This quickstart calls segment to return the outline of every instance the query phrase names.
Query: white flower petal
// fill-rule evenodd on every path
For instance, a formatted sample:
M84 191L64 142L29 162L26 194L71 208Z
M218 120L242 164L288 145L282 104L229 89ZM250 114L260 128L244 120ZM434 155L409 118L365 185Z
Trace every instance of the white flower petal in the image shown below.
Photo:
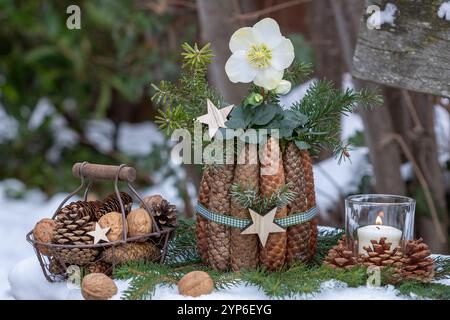
M226 73L228 76L231 82L235 83L238 82L248 83L252 81L256 76L257 70L251 67L248 62L246 56L246 52L243 50L239 50L232 54L226 63L225 68Z
M295 57L294 48L291 41L285 37L278 46L272 49L272 59L271 64L275 69L279 70L283 70L289 67L292 63Z
M270 48L274 48L282 41L283 37L281 34L280 29L278 23L274 19L270 18L266 18L256 23L253 27L254 32L258 39L260 43L265 43Z
M255 77L254 82L257 86L263 87L268 90L272 90L276 88L279 84L283 77L284 71L280 71L275 69L271 67L267 67L269 68L259 70Z
M233 35L232 35L229 43L229 47L231 51L233 53L239 50L246 50L253 44L257 43L258 41L253 30L253 28L249 27L239 28L235 33L234 31Z

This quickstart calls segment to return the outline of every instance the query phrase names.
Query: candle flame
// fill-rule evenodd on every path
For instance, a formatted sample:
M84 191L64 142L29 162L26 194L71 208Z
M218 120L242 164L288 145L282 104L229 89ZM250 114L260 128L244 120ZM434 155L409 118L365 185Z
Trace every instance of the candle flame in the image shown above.
M384 224L382 222L382 217L384 217L384 212L382 211L381 210L378 214L378 215L376 219L376 225L380 225Z

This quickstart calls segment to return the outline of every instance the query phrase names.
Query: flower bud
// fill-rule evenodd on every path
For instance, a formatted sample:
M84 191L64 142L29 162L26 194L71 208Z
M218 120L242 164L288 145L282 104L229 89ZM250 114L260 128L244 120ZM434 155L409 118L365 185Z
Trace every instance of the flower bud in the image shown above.
M276 87L275 92L278 94L284 95L288 93L291 89L291 82L286 80L281 80L278 86Z

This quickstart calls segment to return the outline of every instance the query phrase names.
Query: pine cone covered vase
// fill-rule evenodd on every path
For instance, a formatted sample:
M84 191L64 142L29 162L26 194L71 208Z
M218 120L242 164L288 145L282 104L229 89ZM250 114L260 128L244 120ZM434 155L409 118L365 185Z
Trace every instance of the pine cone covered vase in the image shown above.
M434 264L433 260L430 256L431 252L427 244L424 243L422 237L421 239L408 241L406 244L403 257L400 261L402 262L402 266L401 275L402 279L407 280L414 280L424 282L429 282L433 279L434 275Z
M368 267L374 266L383 267L392 267L395 274L400 273L403 265L402 260L403 254L399 246L391 250L391 243L386 242L386 237L381 237L379 241L371 240L372 247L366 246L363 249L367 251L367 255L360 253L358 260L360 263Z
M307 210L311 209L316 205L315 194L314 178L313 173L313 167L312 160L308 151L306 150L301 150L300 152L301 160L304 176L306 192L307 204ZM318 230L317 225L317 218L313 218L310 222L310 226L311 232L309 244L309 253L311 259L316 254Z
M286 179L286 183L290 185L290 190L295 192L295 200L288 204L288 214L290 215L301 212L305 212L308 208L306 189L305 169L301 160L301 152L293 142L289 142L284 151L283 156L283 162ZM304 223L289 227L287 231L287 242L286 263L291 263L296 261L305 262L310 258L310 243L311 231L310 222Z
M354 256L352 251L346 245L346 239L344 235L341 240L338 241L338 245L333 246L328 252L328 253L324 260L323 264L328 266L332 268L341 269L349 269L353 267L358 263L358 259Z
M231 231L231 247L230 251L231 255L231 266L234 271L238 271L242 269L254 268L257 267L259 260L259 241L258 236L253 234L249 235L242 235L240 229L232 228ZM257 145L245 145L239 156L234 173L234 177L233 184L242 186L246 189L259 190L259 168L257 152ZM250 219L249 211L234 200L231 200L231 216Z
M94 231L95 223L91 217L95 217L96 207L95 203L91 202L78 201L71 203L60 210L56 217L56 226L54 230L52 243L66 245L78 245L93 244L93 238L87 234L90 231ZM87 248L56 248L54 251L60 263L67 264L84 265L94 260L99 253L99 249Z
M98 220L104 215L110 212L117 212L122 213L120 203L117 197L116 193L112 193L106 197L103 201L96 201L97 209L95 215L96 220ZM125 214L127 214L130 212L133 202L132 197L128 194L124 192L120 192L119 194L124 206Z
M260 181L260 192L263 197L269 197L279 189L285 185L285 178L281 152L280 149L278 140L272 137L270 137L264 146L263 153L261 160ZM261 247L260 254L260 263L269 270L276 270L282 267L285 261L287 236L286 232L282 232L278 233L271 233L268 237L265 247ZM287 216L287 207L282 208L277 210L275 217L280 218Z
M230 188L233 181L234 165L229 165L215 165L211 167L211 175L210 173L208 184L210 188L209 209L213 212L225 215L230 215ZM226 226L209 221L208 224L208 261L213 268L217 270L225 270L229 269L230 263L230 228Z
M196 219L196 229L197 245L198 251L203 262L207 263L208 259L208 232L207 234L208 226L208 220L201 215L197 214ZM208 184L210 172L209 166L204 170L200 185L198 202L208 209L209 205L210 195L210 189Z

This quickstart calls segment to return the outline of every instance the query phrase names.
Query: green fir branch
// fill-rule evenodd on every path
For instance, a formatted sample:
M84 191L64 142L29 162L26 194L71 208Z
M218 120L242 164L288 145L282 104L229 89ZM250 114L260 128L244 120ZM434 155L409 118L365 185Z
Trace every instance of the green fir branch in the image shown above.
M371 91L363 90L356 92L350 89L343 91L336 89L331 81L319 80L313 83L307 91L303 99L293 105L291 110L296 114L306 116L307 120L305 124L299 127L294 130L293 140L297 142L301 142L310 149L313 154L325 148L331 148L341 160L347 158L346 145L343 145L340 139L340 124L341 116L348 116L358 106L364 107L377 105L381 103L381 97Z
M298 263L271 273L262 267L236 272L222 272L214 270L195 259L181 260L177 258L182 250L196 251L195 236L195 220L183 219L180 223L180 227L174 235L169 248L168 256L173 255L164 265L147 262L134 262L118 266L113 274L116 279L130 280L129 288L123 293L122 299L148 299L153 296L158 285L175 286L184 275L195 270L205 271L210 275L214 282L216 289L225 289L241 283L258 287L270 297L277 298L302 295L306 298L320 292L322 283L331 280L339 281L351 287L365 286L367 279L366 267L358 266L348 270L335 269L322 265L323 258L331 247L336 244L342 234L342 230L323 229L319 230L316 256L312 262L307 264ZM450 299L450 286L436 283L423 283L408 281L395 285L401 295L415 298L434 299ZM436 269L436 280L450 277L449 261L443 257L435 257ZM382 278L386 279L388 271L383 271Z
M267 197L263 197L256 189L250 188L245 188L241 185L237 184L232 184L230 191L231 198L239 204L244 208L249 208L254 210L261 214L265 213L269 211L275 207L280 208L284 207L290 203L295 200L296 193L290 190L290 184L286 184L278 189L271 195Z
M182 45L183 51L181 54L183 58L183 63L181 75L177 84L172 83L165 81L161 81L158 86L152 83L153 95L151 100L162 107L155 121L160 127L168 135L172 134L174 130L181 128L187 129L193 134L194 123L195 119L207 111L206 102L209 98L213 103L219 107L222 105L221 98L217 92L208 85L207 76L207 67L211 61L212 55L209 43L200 49L196 43L192 46L186 43Z

